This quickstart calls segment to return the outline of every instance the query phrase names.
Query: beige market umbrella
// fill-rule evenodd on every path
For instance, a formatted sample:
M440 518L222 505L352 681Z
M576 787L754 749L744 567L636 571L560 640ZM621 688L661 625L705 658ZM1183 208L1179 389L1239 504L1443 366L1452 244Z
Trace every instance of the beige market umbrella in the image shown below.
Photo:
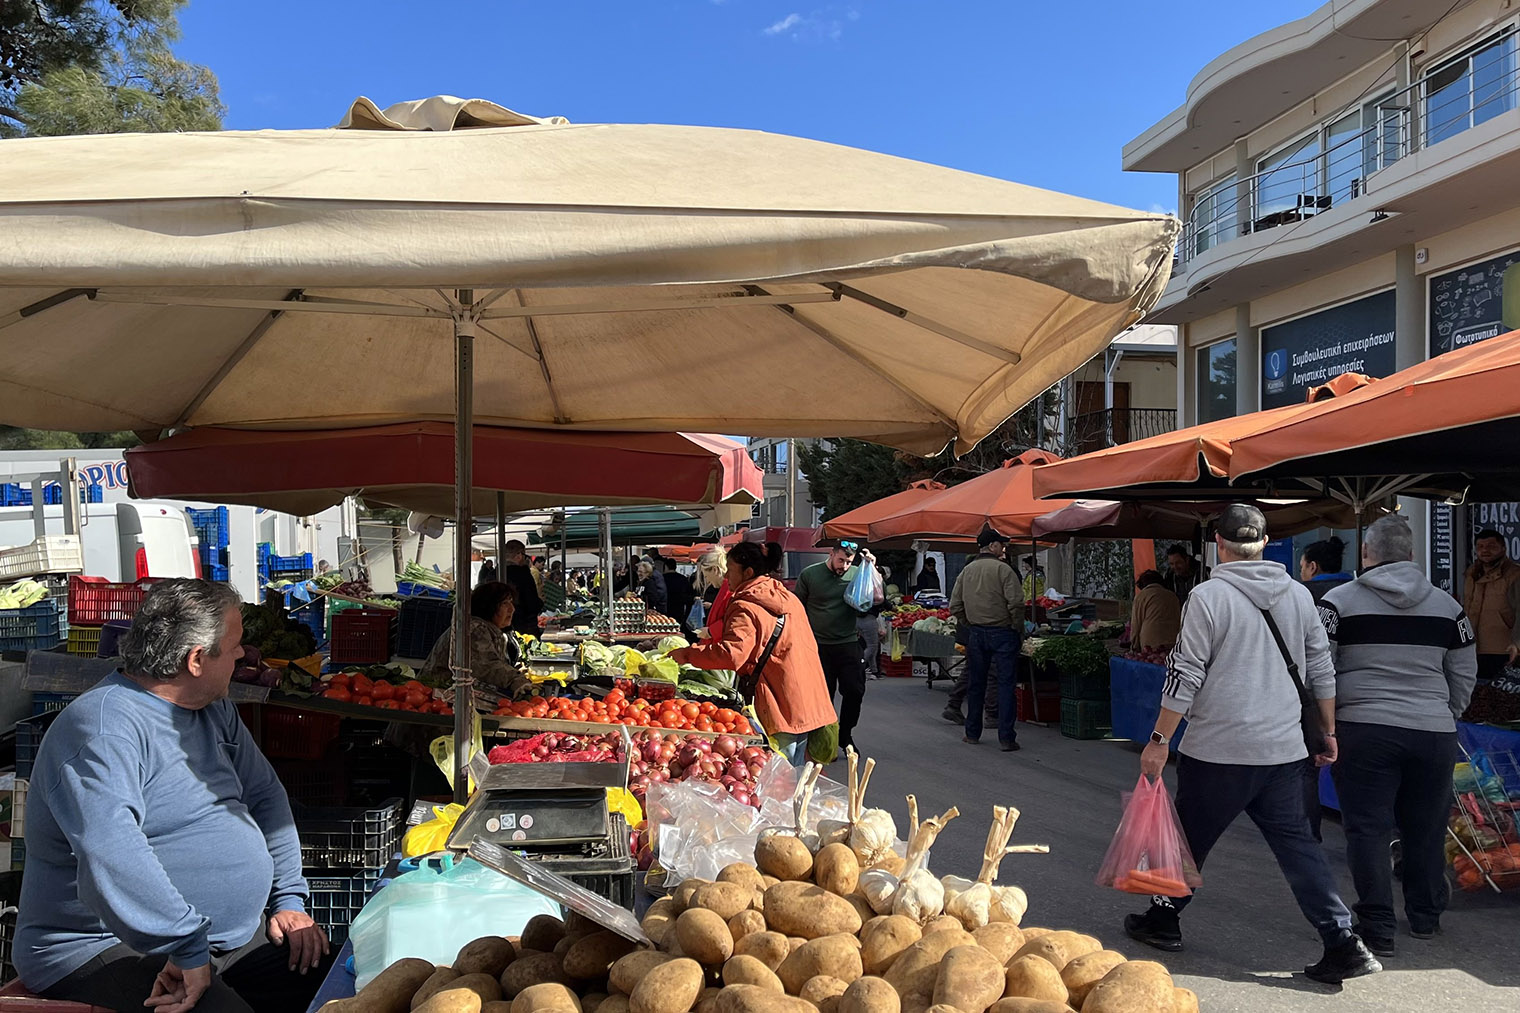
M8 139L0 182L0 422L42 428L151 431L189 426L305 429L459 419L459 502L468 503L471 424L866 438L924 454L953 441L963 451L1145 314L1168 281L1177 220L843 146L754 131L684 126L573 124L524 116L487 102L439 97L384 110L362 99L338 129Z

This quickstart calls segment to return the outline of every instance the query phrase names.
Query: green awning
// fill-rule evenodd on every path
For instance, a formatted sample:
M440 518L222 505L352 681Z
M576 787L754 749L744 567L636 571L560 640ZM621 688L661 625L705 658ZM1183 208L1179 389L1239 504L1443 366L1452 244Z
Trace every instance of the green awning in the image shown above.
M654 545L668 543L688 543L701 539L704 533L700 522L691 515L667 506L614 508L612 512L612 541L614 545ZM600 510L568 514L564 525L565 543L569 549L595 548L600 545ZM541 528L539 534L530 539L531 544L549 549L558 548L561 543L560 527L555 524Z

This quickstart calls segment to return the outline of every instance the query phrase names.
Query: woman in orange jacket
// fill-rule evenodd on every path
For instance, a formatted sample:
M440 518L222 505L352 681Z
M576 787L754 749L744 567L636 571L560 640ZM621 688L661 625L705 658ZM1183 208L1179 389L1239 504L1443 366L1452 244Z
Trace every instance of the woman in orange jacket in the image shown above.
M727 583L732 595L724 614L721 638L672 652L672 660L709 670L735 670L742 684L747 682L773 634L779 617L785 616L786 624L754 686L754 706L761 723L783 753L796 767L806 762L808 734L837 720L805 609L799 600L773 576L783 560L781 547L775 543L740 542L727 553Z

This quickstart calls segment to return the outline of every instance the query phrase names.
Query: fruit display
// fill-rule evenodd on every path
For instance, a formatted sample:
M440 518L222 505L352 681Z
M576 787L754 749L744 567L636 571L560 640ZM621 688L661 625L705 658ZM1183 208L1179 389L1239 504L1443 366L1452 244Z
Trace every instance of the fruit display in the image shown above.
M696 701L673 698L658 703L642 698L629 700L622 689L613 689L603 699L535 696L521 701L504 701L494 712L496 716L575 721L593 723L747 735L753 734L753 728L745 716L732 709L720 707L712 701Z
M322 687L315 695L324 699L373 707L383 710L397 710L423 714L453 715L453 706L436 696L435 689L408 675L411 671L406 665L372 666L368 669L345 671L323 677Z
M489 764L576 762L621 762L625 759L622 736L617 733L583 736L568 733L548 732L494 747L486 754Z
M731 735L721 735L711 739L697 735L682 736L647 730L633 735L634 755L630 761L629 789L642 805L650 783L697 780L720 784L738 803L759 807L760 801L755 791L756 781L764 767L768 755L763 746L750 745Z
M279 600L261 604L244 603L241 607L243 627L242 645L256 648L262 658L292 659L305 658L316 650L316 640L311 631L304 623L290 617Z
M911 826L908 856L878 846L892 818L883 811L863 809L863 792L854 792L849 820L807 820L810 783L805 781L794 827L773 827L758 838L752 860L729 863L712 880L688 879L650 907L640 924L651 946L637 944L580 915L533 917L516 940L492 937L471 943L445 968L412 957L391 964L353 999L335 1000L321 1008L327 1013L683 1013L1166 1013L1198 1013L1198 998L1156 961L1132 961L1086 933L1023 925L1022 890L993 885L1018 811L996 807L980 874L975 881L929 873L929 846L956 816L955 810Z
M927 620L936 620L940 623L950 625L949 630L928 628L932 632L953 633L953 616L948 608L929 608L910 602L905 602L890 612L884 613L889 619L891 626L895 629L913 629L916 623Z
M1124 658L1149 664L1164 666L1173 647L1166 647L1155 647L1132 649L1122 654Z

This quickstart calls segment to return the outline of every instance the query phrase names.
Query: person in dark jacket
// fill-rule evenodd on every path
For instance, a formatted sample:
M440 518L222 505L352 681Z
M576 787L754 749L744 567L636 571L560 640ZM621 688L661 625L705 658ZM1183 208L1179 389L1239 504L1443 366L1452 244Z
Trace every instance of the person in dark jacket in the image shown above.
M1300 562L1300 579L1309 589L1317 605L1330 589L1353 580L1353 575L1342 570L1345 544L1339 537L1333 536L1329 539L1315 542L1304 548Z
M667 596L666 585L662 574L656 573L652 563L642 560L637 566L638 593L648 609L665 614L667 607Z
M940 592L942 588L940 577L937 571L937 563L935 557L925 557L922 569L916 579L912 590L916 593L926 591Z
M681 624L684 633L690 639L688 617L695 600L695 590L689 577L679 572L675 560L665 560L663 579L665 586L668 609L667 614Z
M1413 534L1404 518L1389 515L1370 526L1363 544L1361 576L1329 591L1318 605L1336 667L1336 731L1341 743L1340 759L1332 768L1347 838L1347 857L1359 901L1352 907L1360 922L1354 928L1377 956L1393 956L1396 921L1388 846L1396 829L1401 840L1403 899L1412 937L1430 939L1448 902L1445 844L1458 742L1455 721L1468 705L1477 677L1475 630L1459 603L1430 583L1413 559Z
M511 622L511 629L518 633L536 637L540 635L539 618L544 606L533 571L526 556L526 546L521 540L513 539L505 543L505 561L499 580L512 586L515 592L515 609Z
M1185 604L1192 591L1202 581L1209 578L1209 570L1204 567L1189 553L1188 548L1180 543L1175 543L1168 547L1166 554L1168 569L1163 578L1164 585L1177 596L1179 603Z

